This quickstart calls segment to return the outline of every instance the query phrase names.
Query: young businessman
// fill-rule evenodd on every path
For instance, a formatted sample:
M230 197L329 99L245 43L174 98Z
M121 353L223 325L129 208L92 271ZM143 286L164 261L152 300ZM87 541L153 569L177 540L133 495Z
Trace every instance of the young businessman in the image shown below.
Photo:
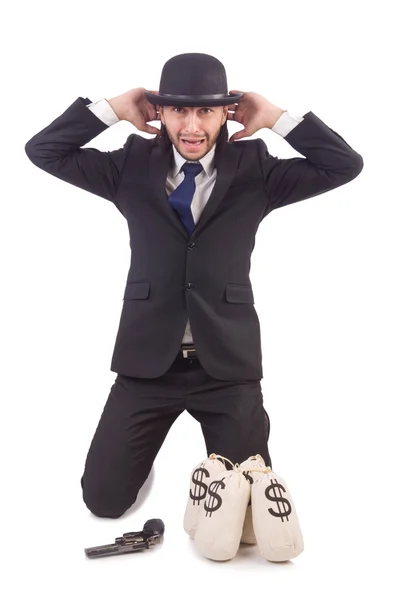
M259 452L272 467L268 446L270 419L263 405L260 330L250 278L250 259L259 223L273 210L326 192L352 181L363 169L363 158L312 112L297 117L256 93L228 92L225 68L218 59L203 53L191 53L172 57L163 67L159 91L151 92L139 87L113 99L95 102L79 97L65 112L26 143L28 158L42 170L113 203L127 221L130 235L131 258L111 368L117 374L89 449L81 482L84 501L89 509L98 516L117 517L123 514L134 502L174 421L186 409L201 425L208 454L216 452L238 463ZM118 120L128 120L139 130L157 136L149 139L132 132L121 149L109 152L82 147ZM263 128L270 128L306 158L280 159L271 155L262 139L235 141ZM237 121L245 127L228 139L227 120ZM160 129L148 124L160 119Z

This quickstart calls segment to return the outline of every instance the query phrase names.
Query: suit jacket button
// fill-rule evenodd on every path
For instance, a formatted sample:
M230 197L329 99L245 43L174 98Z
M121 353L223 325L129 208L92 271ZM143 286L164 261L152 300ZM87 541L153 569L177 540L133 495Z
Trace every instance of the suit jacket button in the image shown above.
M194 287L192 283L187 283L189 284L186 284L185 288L187 291L191 291L193 288Z
M192 249L196 247L196 246L195 242L189 242L188 247L190 249Z

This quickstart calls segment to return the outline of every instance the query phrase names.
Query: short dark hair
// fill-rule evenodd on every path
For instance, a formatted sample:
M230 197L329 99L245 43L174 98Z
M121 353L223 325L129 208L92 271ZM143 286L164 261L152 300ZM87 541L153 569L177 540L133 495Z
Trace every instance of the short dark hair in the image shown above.
M216 141L215 162L217 154L225 147L228 142L229 136L227 125L227 118L225 122L221 127ZM169 150L172 144L167 132L166 128L162 122L161 125L161 136L157 135L156 139L160 145L164 150Z

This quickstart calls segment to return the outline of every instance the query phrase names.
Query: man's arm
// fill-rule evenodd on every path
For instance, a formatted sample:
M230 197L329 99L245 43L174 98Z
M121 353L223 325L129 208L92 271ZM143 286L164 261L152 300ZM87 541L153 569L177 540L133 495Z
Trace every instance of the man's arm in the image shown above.
M330 128L311 111L304 115L303 120L290 130L285 137L286 141L296 150L306 158L281 159L270 155L263 139L257 139L259 158L262 172L267 204L264 216L274 209L324 193L347 183L357 177L363 168L363 157L352 149L342 137Z
M25 151L31 162L44 171L62 180L113 202L117 192L126 158L132 145L138 136L134 134L129 135L123 148L112 151L103 152L94 148L80 148L110 126L97 117L92 110L87 110L87 105L92 104L88 98L79 97L66 111L45 128L30 139L25 146Z

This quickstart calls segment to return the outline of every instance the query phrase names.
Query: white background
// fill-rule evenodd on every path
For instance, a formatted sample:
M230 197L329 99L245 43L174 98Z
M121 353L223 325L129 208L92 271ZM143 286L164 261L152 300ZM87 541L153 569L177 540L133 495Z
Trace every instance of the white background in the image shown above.
M2 117L1 270L1 561L3 598L134 598L141 595L180 598L258 597L275 598L395 598L394 560L396 556L395 411L396 396L396 206L395 165L396 111L392 83L395 78L395 32L388 2L257 2L137 3L107 2L18 2L3 12L1 113ZM171 429L135 507L118 520L94 518L81 499L80 479L88 447L115 376L109 369L130 257L127 224L112 204L38 170L25 155L24 144L69 107L79 97L110 98L135 87L158 89L162 66L172 56L185 52L203 52L215 55L226 66L229 89L258 92L282 108L302 115L310 109L364 157L364 169L357 179L336 190L272 212L260 225L252 258L251 279L262 330L264 403L271 419L270 451L274 470L286 480L295 503L305 541L305 552L289 563L273 565L260 556L258 547L242 547L232 561L217 564L199 556L182 526L190 471L206 455L199 425L185 412ZM93 561L85 558L83 547L107 543L126 531L141 529L145 520L160 516L167 526L163 546L142 553ZM120 148L134 127L121 121L88 144L103 150ZM264 138L271 154L286 158L298 155L287 142L268 129L254 135ZM228 124L230 135L242 127Z

